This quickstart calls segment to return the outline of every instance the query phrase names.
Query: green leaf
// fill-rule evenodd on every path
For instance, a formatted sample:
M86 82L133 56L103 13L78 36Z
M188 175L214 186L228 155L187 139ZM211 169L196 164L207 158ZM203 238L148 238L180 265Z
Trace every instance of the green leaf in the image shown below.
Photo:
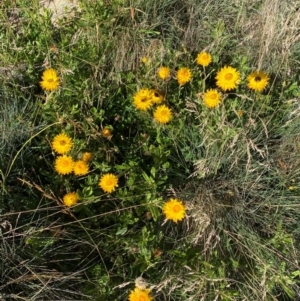
M152 185L155 183L154 179L150 177L144 172L142 172L142 175L145 180L147 183L147 184Z
M154 166L152 167L150 172L153 178L155 178L156 172L156 168Z
M119 228L117 232L116 233L117 236L123 236L127 231L128 230L127 227L122 227L124 228Z
M156 206L149 206L148 209L150 212L154 221L157 221L158 217L160 217L161 213L160 209Z

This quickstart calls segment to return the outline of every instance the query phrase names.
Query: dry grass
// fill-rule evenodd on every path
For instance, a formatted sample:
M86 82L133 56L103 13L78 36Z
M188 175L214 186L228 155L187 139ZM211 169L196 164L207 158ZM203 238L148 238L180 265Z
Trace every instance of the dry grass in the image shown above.
M115 29L115 38L116 52L113 60L117 71L134 69L142 56L148 55L163 62L166 56L167 51L166 47L171 47L180 51L186 49L190 52L197 52L203 49L218 53L228 48L228 55L239 53L243 55L247 55L258 69L265 69L275 73L281 68L289 68L291 55L298 49L300 37L299 29L300 23L300 13L298 1L283 2L276 0L260 2L256 0L244 1L234 1L216 4L212 1L205 1L200 5L190 1L171 1L167 2L156 0L150 8L144 1L138 1L120 10L120 16L128 18L129 22ZM155 42L156 47L152 47Z
M290 55L299 47L300 35L299 29L300 23L300 13L298 1L291 1L287 2L275 0L270 1L265 1L260 10L255 12L247 19L245 19L241 25L243 35L244 35L241 45L245 45L251 49L253 58L257 61L257 65L258 69L268 68L274 72L278 71L280 69L288 67Z

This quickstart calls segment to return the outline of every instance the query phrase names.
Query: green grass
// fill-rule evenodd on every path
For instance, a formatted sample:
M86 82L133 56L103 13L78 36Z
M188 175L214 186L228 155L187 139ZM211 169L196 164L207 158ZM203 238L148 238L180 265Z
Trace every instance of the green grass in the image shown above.
M0 55L1 111L0 134L0 213L1 256L0 263L0 299L17 300L127 300L136 278L141 276L147 279L154 300L170 301L193 300L298 300L300 292L299 273L300 222L299 207L300 178L299 101L299 24L297 1L189 1L171 0L139 1L80 1L80 10L71 17L66 16L54 26L51 22L51 12L39 11L39 1L14 0L0 3L0 36L2 48ZM52 139L63 131L75 141L70 154L76 160L86 151L93 153L89 175L78 177L72 174L63 176L55 172L54 163L57 156L51 146ZM165 95L164 103L172 110L173 119L164 126L152 120L153 109L143 112L133 106L133 95L141 88L156 89ZM241 74L241 83L232 91L222 92L222 103L213 110L203 104L203 92L216 88L215 74L225 65L235 67ZM165 219L162 206L171 198L181 199L187 208L185 218L177 223ZM247 89L247 75L259 68L271 77L267 88L260 94ZM60 88L52 92L43 91L39 85L43 71L48 68L55 68L60 78ZM109 195L98 186L101 176L113 172L119 180L117 189ZM179 67L189 67L193 75L191 82L179 87L175 75ZM195 63L197 54L204 50L212 54L213 62L204 69ZM63 196L69 192L77 192L79 203L71 209L63 205ZM172 76L167 83L158 78L157 71L160 66L169 66ZM113 136L108 139L101 134L105 126L111 130ZM140 61L144 57L148 58L145 64Z

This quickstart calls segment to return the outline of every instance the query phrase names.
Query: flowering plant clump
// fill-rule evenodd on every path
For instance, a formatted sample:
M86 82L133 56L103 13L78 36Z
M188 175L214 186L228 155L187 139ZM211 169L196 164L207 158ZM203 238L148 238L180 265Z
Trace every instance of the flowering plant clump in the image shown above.
M89 167L87 163L85 163L87 162L83 160L79 160L75 162L73 168L74 174L77 176L82 176L86 175L89 171Z
M153 116L156 121L162 124L165 124L169 122L172 118L172 113L170 109L166 106L165 105L161 105L156 108L156 109Z
M115 191L116 187L118 187L118 177L113 174L112 174L109 173L102 176L99 182L99 185L102 190L107 193L111 193L111 192Z
M63 203L67 206L69 207L73 206L77 204L79 198L78 197L77 193L75 192L71 192L64 195L63 199Z
M167 67L160 67L158 71L158 76L163 80L165 80L169 78L170 76L170 69Z
M256 91L261 92L265 89L268 84L269 80L268 76L262 71L253 71L247 78L248 84L248 88L249 88Z
M42 75L42 81L40 81L40 85L44 90L49 91L53 91L57 89L59 87L60 81L56 71L54 69L50 68L45 70Z
M163 207L163 211L167 219L174 221L176 224L179 220L180 222L185 216L186 207L185 206L181 200L175 199L170 199L169 201L165 203Z
M150 294L150 290L148 289L140 289L136 287L135 289L130 292L128 300L131 301L149 301L153 300L153 298Z
M60 134L55 136L52 142L52 146L53 150L59 154L64 154L70 151L73 145L73 142L71 138L65 134L63 133Z
M192 74L190 69L188 68L182 67L184 68L179 68L179 70L177 72L176 76L177 80L180 85L184 85L190 81L192 77Z
M74 161L72 157L71 156L63 155L62 156L58 156L55 161L55 170L61 175L66 175L72 173L74 165Z
M209 53L205 52L200 52L197 56L196 62L198 63L196 64L203 66L203 67L207 67L212 61L212 57Z
M279 78L270 85L270 77L258 67L263 65L266 70L278 70L267 65L270 60L260 61L257 66L250 66L259 56L255 56L248 60L245 55L249 43L242 43L240 49L229 49L241 37L220 19L208 28L211 20L197 25L198 35L181 35L182 40L172 35L177 32L176 23L182 29L192 28L183 23L200 19L173 16L172 26L161 35L161 26L153 26L151 16L160 10L146 7L143 0L137 7L121 7L112 1L87 9L88 1L82 1L83 9L75 18L77 23L88 25L82 32L77 25L62 31L58 39L51 28L42 30L43 39L59 44L56 52L49 51L44 42L31 47L33 62L27 62L32 55L27 55L25 62L30 67L24 84L37 77L32 70L39 62L59 66L57 71L48 68L34 84L26 87L26 95L33 93L38 105L36 126L43 122L42 130L37 129L24 146L34 148L34 152L41 152L27 178L38 176L38 186L44 179L47 186L40 191L54 192L45 199L39 196L35 203L21 204L25 211L41 203L42 207L38 214L51 213L40 219L36 212L32 221L44 226L50 220L57 230L60 222L68 238L80 237L73 249L50 247L50 251L62 250L64 256L56 256L64 269L70 265L60 260L67 257L66 249L76 253L70 264L88 278L101 280L101 289L97 281L83 282L79 273L73 284L82 283L82 296L90 294L90 299L116 300L145 301L170 299L197 300L203 296L213 299L225 296L229 299L244 298L249 290L241 286L230 286L228 282L247 278L249 269L255 272L258 280L262 273L251 256L246 258L248 243L238 245L242 239L236 239L233 246L228 241L237 234L246 223L242 215L254 212L250 207L262 204L266 210L259 210L269 213L269 189L279 183L280 190L272 195L279 197L286 190L291 194L298 192L298 184L287 181L264 180L266 164L275 166L285 150L276 151L277 143L289 144L285 140L272 138L280 116L288 124L294 118L285 113L289 106L296 110L299 85L290 87L290 80L273 90ZM211 243L202 243L213 229L225 229L217 240L213 234ZM269 249L276 250L275 242L270 248L264 248L263 244L270 245L270 241L261 238L260 254ZM127 46L129 36L137 43L126 52L114 46ZM52 243L52 232L47 230L39 244ZM190 263L193 270L193 277L179 270ZM103 20L90 18L94 10L106 16ZM50 141L40 141L35 134L45 133ZM235 269L239 263L247 262L252 267ZM16 44L32 39L33 34L21 38ZM288 86L294 91L284 96L284 86ZM243 199L245 189L254 189L247 194L249 201ZM106 26L114 25L113 31L107 36ZM267 262L282 262L265 255ZM232 227L232 211L237 220L236 226ZM135 288L125 289L135 278ZM265 165L261 151L270 159ZM213 286L208 283L212 278L219 279ZM132 36L128 31L132 25L136 27ZM227 255L238 254L233 262ZM234 210L241 202L244 210ZM114 22L105 22L112 16L116 17ZM117 14L113 14L113 6L118 6ZM283 228L278 227L273 233L280 233ZM268 90L269 84L271 93L256 93ZM165 1L157 1L157 9ZM249 229L256 227L254 222L249 224ZM241 258L236 251L237 247L241 249ZM69 18L59 24L69 24ZM256 170L261 170L258 182ZM257 10L264 9L264 5L258 5ZM245 185L245 177L252 185ZM246 237L259 237L258 233ZM29 219L26 211L24 222ZM271 284L268 292L274 292ZM235 7L229 15L234 16ZM242 277L235 277L242 271ZM59 206L53 206L55 200Z
M216 78L217 82L216 83L218 87L225 91L235 89L240 82L240 73L234 68L230 66L225 66L219 71L218 72Z

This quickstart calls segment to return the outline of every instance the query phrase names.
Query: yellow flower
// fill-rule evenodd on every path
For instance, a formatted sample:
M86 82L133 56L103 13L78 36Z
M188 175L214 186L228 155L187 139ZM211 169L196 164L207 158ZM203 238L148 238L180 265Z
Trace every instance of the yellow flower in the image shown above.
M179 68L179 70L177 72L176 76L177 80L180 85L184 85L185 84L191 80L192 74L189 68Z
M99 182L100 189L101 187L103 191L109 193L113 192L118 186L118 180L117 176L114 175L109 173L102 176Z
M71 138L65 134L63 133L62 133L55 136L52 142L52 146L53 150L59 154L64 154L70 151L73 145L73 142Z
M66 206L70 207L76 204L77 204L78 200L78 196L76 192L69 192L71 193L67 193L63 198L63 202Z
M177 223L177 221L181 221L185 216L185 212L186 210L185 206L182 202L181 200L175 199L170 199L169 201L164 204L163 211L166 217L166 219L169 219Z
M113 135L112 134L111 130L107 127L105 127L102 131L101 133L103 137L108 138L109 138Z
M209 53L205 52L200 52L197 56L196 62L198 63L196 64L203 66L203 67L207 67L212 61L212 57Z
M134 105L135 105L137 109L145 111L146 110L147 110L153 105L152 94L151 90L147 89L140 89L133 97L134 101Z
M162 102L163 102L164 98L163 94L160 92L156 90L151 90L152 94L152 99L153 103L157 103L158 104Z
M218 72L216 77L217 83L216 83L218 87L225 91L235 89L240 82L240 73L234 68L230 66L225 66Z
M58 156L55 161L55 169L59 174L63 175L70 174L73 170L74 162L71 156L68 156L64 155L62 156Z
M221 101L221 97L219 92L215 89L209 89L204 93L203 98L204 104L209 108L215 108Z
M264 72L260 71L253 71L247 78L248 83L247 87L256 91L261 92L265 89L268 84L269 79L267 75Z
M172 118L172 113L170 109L166 106L165 105L161 105L156 108L156 109L153 116L156 121L162 124L165 124L169 122Z
M146 57L142 57L141 62L145 64L148 62L148 58Z
M77 176L81 176L85 175L89 172L89 168L88 164L84 161L83 160L79 160L75 162L73 168L74 174Z
M60 83L59 78L56 71L54 69L50 68L51 69L46 69L43 73L42 77L42 81L40 81L40 85L44 90L53 91L57 89Z
M158 71L158 76L163 80L165 80L169 78L170 76L170 69L167 67L160 67Z
M131 301L149 301L153 300L153 298L150 294L150 290L149 289L145 289L143 290L136 287L135 289L131 291L128 300Z
M244 112L242 110L238 110L237 113L238 116L241 117L243 116Z
M81 159L86 162L87 162L91 161L92 157L92 154L89 152L85 152L84 154L83 152Z

